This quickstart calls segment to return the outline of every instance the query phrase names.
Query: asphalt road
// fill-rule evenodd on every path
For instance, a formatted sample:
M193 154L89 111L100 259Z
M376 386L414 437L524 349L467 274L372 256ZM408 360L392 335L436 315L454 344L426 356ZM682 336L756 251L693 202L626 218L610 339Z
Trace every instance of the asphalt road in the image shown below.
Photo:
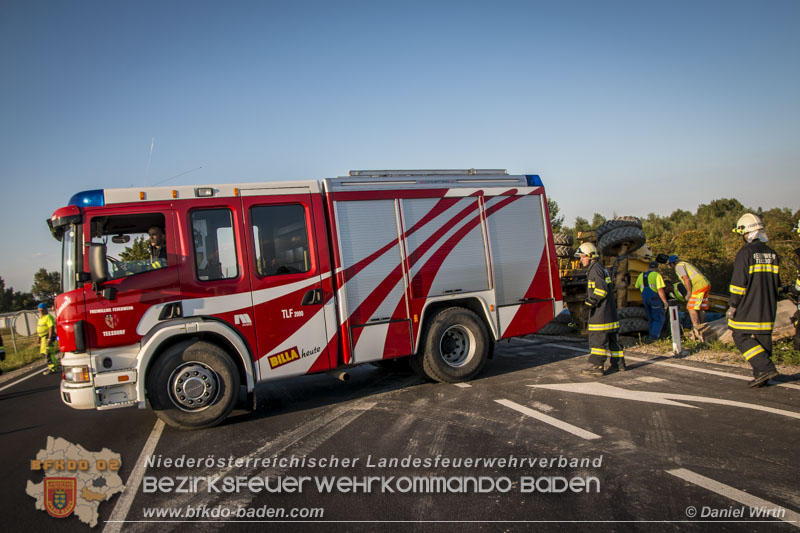
M585 350L580 344L547 341L539 337L502 342L481 377L465 385L427 384L413 374L364 366L352 369L350 382L342 383L322 374L259 386L260 408L255 412L236 411L221 427L188 433L163 427L148 410L77 411L63 405L58 396L59 376L12 377L0 383L1 426L0 430L3 521L7 530L87 531L88 527L74 516L58 520L34 508L34 499L25 493L27 481L42 482L42 471L32 471L29 463L52 435L96 452L105 447L121 455L126 491L99 505L98 531L261 529L266 525L279 530L402 531L630 530L705 530L740 531L791 531L800 526L800 483L797 454L800 437L800 382L797 375L758 389L747 389L747 373L738 369L627 352L629 371L598 378L581 377ZM145 466L137 460L147 444L154 458L240 458L243 464L190 467ZM277 510L310 514L304 518L215 518L211 513ZM225 492L224 478L267 479L271 492L243 487L237 492ZM157 491L155 480L201 479L195 492ZM185 514L190 507L199 517L153 518L148 513L170 508ZM306 458L307 464L262 464L267 458L286 459ZM309 465L308 460L333 459L339 465ZM751 517L752 509L770 512L768 516ZM423 461L422 465L404 464L401 459ZM397 465L380 465L381 459L398 461Z

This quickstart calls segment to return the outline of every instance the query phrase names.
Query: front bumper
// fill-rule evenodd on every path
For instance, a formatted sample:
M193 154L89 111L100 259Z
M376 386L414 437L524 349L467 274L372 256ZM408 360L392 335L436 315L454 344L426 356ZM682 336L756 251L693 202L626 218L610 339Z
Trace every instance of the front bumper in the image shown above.
M82 354L66 354L61 363L63 367L80 366L90 366L90 381L79 383L70 382L62 380L60 388L62 401L67 405L76 409L109 409L122 407L133 406L137 404L136 391L137 373L136 369L123 369L97 373L92 370L90 364L90 357Z

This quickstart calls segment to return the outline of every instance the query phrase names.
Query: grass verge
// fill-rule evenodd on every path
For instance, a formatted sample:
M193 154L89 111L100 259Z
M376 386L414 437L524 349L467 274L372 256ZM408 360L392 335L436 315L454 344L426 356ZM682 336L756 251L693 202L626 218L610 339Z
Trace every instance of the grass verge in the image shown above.
M5 361L0 362L0 368L5 372L17 369L27 365L40 359L38 337L22 337L16 336L16 343L17 351L15 352L10 329L1 329L0 332L2 336L6 353L6 357Z

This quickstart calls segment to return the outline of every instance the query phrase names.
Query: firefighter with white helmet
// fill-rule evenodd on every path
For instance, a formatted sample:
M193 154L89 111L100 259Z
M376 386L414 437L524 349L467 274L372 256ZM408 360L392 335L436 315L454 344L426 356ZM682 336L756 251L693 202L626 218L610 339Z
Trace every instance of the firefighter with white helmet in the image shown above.
M751 213L745 213L738 221L733 231L742 235L745 242L735 258L733 275L730 284L730 308L726 314L735 344L753 368L754 379L748 383L750 387L762 386L779 373L770 358L772 353L772 331L776 315L778 291L780 287L779 266L779 258L776 252L766 244L768 240L764 230L764 226L759 217Z
M589 366L582 373L598 376L603 376L606 357L610 360L609 372L626 369L623 350L618 338L619 323L613 286L609 272L601 263L597 261L598 255L595 245L587 242L580 245L575 254L580 260L583 267L587 267L588 289L587 299L585 303L589 308L588 333L590 347Z

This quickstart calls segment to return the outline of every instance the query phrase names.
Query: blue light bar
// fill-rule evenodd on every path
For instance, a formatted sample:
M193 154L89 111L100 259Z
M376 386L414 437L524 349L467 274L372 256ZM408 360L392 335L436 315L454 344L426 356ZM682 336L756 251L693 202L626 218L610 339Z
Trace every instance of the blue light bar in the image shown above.
M104 193L103 189L83 191L76 194L71 197L67 205L75 205L79 207L97 207L104 206Z
M528 186L532 187L539 186L543 186L543 183L539 175L525 175L526 178Z

